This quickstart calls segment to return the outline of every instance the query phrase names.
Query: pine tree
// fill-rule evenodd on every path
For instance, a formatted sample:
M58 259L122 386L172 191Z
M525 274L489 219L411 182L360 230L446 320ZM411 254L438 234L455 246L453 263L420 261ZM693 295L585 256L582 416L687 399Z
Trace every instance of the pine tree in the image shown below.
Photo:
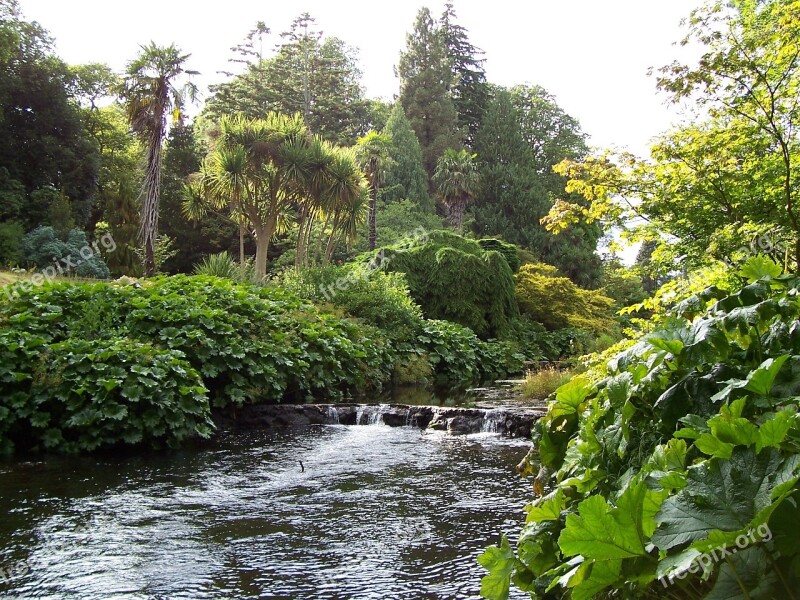
M481 184L474 210L476 234L483 236L500 236L507 241L525 247L542 246L541 234L547 234L537 221L548 212L550 203L545 191L539 184L531 167L532 159L530 149L522 136L519 123L519 114L512 104L508 90L500 89L487 109L485 119L476 139L476 150L480 163Z
M291 29L281 34L282 42L278 44L274 56L264 56L264 38L270 30L260 22L248 35L243 43L233 48L234 58L230 61L245 64L245 71L227 82L210 87L214 95L207 104L203 115L217 122L222 116L238 114L250 118L264 118L271 110L287 114L302 114L310 131L335 144L350 145L370 129L372 103L364 98L356 51L338 38L324 36L315 26L316 21L307 12L293 21Z
M401 55L397 71L400 82L400 100L409 121L417 136L423 152L423 163L430 178L435 171L437 161L448 148L461 148L461 133L458 128L458 114L449 93L452 83L452 72L443 37L428 8L422 8L418 13L413 32L407 36L407 49Z
M464 135L464 143L471 148L475 148L476 136L484 116L485 111L490 100L490 90L483 65L485 59L479 58L484 53L469 41L467 29L455 22L456 14L452 3L447 3L440 21L440 30L443 38L451 68L452 76L451 96L458 116L458 124Z
M403 108L400 102L396 102L393 107L389 118L383 131L388 135L391 141L389 154L393 162L387 173L384 188L381 193L381 198L386 202L393 202L405 199L411 200L413 204L428 212L433 212L434 206L427 190L427 175L424 168L422 150L416 135L404 113Z

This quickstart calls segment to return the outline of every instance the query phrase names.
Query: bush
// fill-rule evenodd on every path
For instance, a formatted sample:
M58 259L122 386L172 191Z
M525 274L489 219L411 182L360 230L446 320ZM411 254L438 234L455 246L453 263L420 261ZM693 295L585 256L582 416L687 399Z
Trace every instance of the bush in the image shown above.
M519 250L515 245L507 243L497 239L491 238L477 240L479 246L485 251L496 251L503 255L513 272L516 273L519 269L521 265Z
M0 327L44 339L47 346L74 340L104 340L120 338L182 353L201 376L216 406L248 402L277 402L287 399L304 399L322 395L336 399L352 391L379 388L389 377L395 359L388 343L376 329L322 313L313 306L282 290L262 289L217 278L176 276L149 282L143 287L96 284L55 284L21 292L17 298L0 306Z
M765 274L752 264L742 271L750 283L732 294L711 287L678 303L659 328L595 369L558 389L545 417L534 426L536 450L528 456L526 473L538 472L533 489L538 497L531 506L515 553L505 537L499 547L490 548L479 561L490 570L482 589L487 598L505 598L510 580L536 598L628 597L633 598L783 598L800 588L800 541L795 533L800 514L800 418L798 408L800 278ZM729 551L715 560L723 547Z
M561 386L567 383L572 377L574 373L569 370L564 370L551 366L547 366L537 371L526 374L525 380L521 386L521 391L524 397L537 400L544 400L554 392Z
M251 261L246 261L244 265L239 264L228 252L217 253L210 255L194 267L194 275L224 278L239 282L255 282L257 278L254 268Z
M509 322L519 314L514 294L514 281L511 269L503 255L495 251L485 252L476 241L467 239L450 232L439 231L431 233L427 242L407 248L401 247L390 247L379 250L375 256L383 258L383 267L385 271L404 273L412 296L421 307L426 317L455 322L471 329L482 338L501 337L508 331Z
M403 274L366 269L365 262L338 267L332 266L284 271L273 283L302 297L322 303L330 303L344 310L348 314L381 329L390 340L398 354L394 370L396 384L427 383L433 381L464 384L481 381L519 371L523 359L516 346L509 343L483 342L469 329L447 321L425 320L419 307L411 298Z
M14 266L20 263L21 256L22 240L24 236L24 231L22 225L14 221L0 223L0 265L9 266Z
M0 333L0 382L3 392L0 402L0 450L10 451L14 447L68 452L87 451L122 444L174 445L192 436L208 437L213 429L206 392L199 374L188 363L183 353L119 338L97 341L74 339L48 344L44 338L14 331Z
M565 277L561 276L556 268L545 264L539 263L523 265L516 277L516 295L521 313L542 324L549 330L571 328L598 333L602 333L614 328L616 324L612 317L613 300L594 290L584 290Z
M408 287L402 274L383 272L366 268L363 264L350 264L342 266L313 267L299 270L287 269L272 282L276 285L309 300L323 304L332 304L341 308L349 314L385 331L393 340L408 340L421 328L423 318L421 310L410 297Z
M46 273L52 273L51 279L57 274L70 274L88 278L106 279L110 277L110 272L101 257L97 247L90 245L85 233L77 229L72 229L65 240L60 239L53 227L38 227L23 237L22 250L23 259L36 268Z

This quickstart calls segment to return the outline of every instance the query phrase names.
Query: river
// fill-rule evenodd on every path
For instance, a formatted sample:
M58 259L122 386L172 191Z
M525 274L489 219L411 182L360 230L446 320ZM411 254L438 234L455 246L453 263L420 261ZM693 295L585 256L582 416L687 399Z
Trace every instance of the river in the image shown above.
M285 432L252 431L221 434L212 444L180 451L39 459L8 459L0 463L0 595L10 598L67 599L282 598L476 599L484 570L476 563L476 556L503 533L518 533L523 518L522 507L530 498L530 486L513 469L529 448L529 441L482 434L463 436L376 424L365 426L326 425Z

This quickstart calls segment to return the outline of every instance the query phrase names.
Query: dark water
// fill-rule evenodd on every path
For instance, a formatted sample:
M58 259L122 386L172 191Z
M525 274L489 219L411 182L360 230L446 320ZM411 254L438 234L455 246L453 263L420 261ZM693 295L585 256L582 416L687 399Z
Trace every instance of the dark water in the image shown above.
M500 532L517 532L531 487L512 470L527 450L527 442L483 434L461 437L379 425L354 427L333 425L289 433L250 432L226 435L208 449L110 458L86 457L0 464L0 596L11 598L190 598L476 598L483 572L474 559L488 544L498 541Z

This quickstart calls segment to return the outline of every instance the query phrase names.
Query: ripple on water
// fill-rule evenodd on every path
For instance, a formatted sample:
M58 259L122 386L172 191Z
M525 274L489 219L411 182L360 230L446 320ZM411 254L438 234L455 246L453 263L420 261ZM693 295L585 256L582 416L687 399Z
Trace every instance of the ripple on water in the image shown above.
M334 425L290 433L249 432L227 435L212 449L109 459L58 459L35 468L16 462L0 470L0 511L7 516L0 525L0 565L24 560L29 573L0 584L0 591L10 598L456 598L476 598L482 573L475 557L503 533L518 531L530 486L512 471L527 449L527 442L483 434L458 438L406 428Z

